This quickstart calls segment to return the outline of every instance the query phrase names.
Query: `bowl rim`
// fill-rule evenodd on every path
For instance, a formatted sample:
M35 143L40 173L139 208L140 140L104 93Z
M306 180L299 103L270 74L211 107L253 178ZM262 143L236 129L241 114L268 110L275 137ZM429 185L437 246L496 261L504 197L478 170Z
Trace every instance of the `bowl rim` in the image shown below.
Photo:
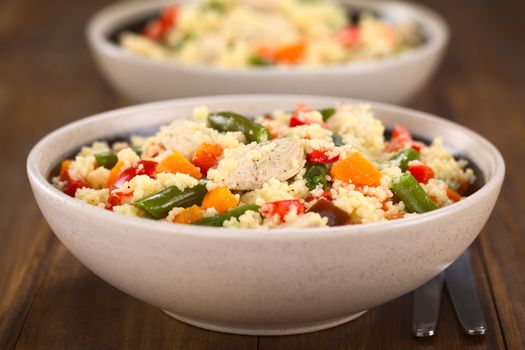
M315 237L323 239L345 235L369 233L416 225L421 225L451 215L458 211L467 210L481 199L489 197L491 193L498 192L505 176L505 165L502 155L494 145L477 133L454 122L420 111L388 104L340 97L301 95L253 94L251 95L231 95L200 97L167 100L126 107L95 114L67 124L51 132L38 141L31 150L27 158L26 166L29 179L34 187L33 191L42 191L55 200L61 202L66 206L73 206L101 219L142 229L143 232L172 235L177 234L213 238L258 239L286 239L294 237L311 238ZM255 229L219 228L168 223L155 220L122 215L99 208L67 195L55 188L47 179L46 174L41 174L36 165L38 155L46 145L52 144L54 139L91 123L100 123L109 119L121 117L143 111L187 104L201 105L207 102L221 102L242 103L262 99L277 101L289 101L306 100L324 102L344 101L350 103L369 103L372 109L376 108L391 112L408 114L413 117L435 122L439 122L465 133L478 142L488 151L495 164L495 172L478 191L458 202L431 212L391 221L333 227L311 228Z
M181 70L198 74L217 76L262 77L291 76L307 76L319 74L325 74L336 75L344 73L351 74L360 74L374 72L380 69L387 69L404 63L410 64L442 51L449 41L449 30L446 21L435 11L424 6L400 0L371 2L367 0L341 0L349 5L365 6L385 11L390 7L398 7L417 15L419 25L423 26L425 31L432 30L432 36L423 44L398 56L381 58L343 64L314 67L302 66L295 67L279 66L265 67L264 69L251 67L239 68L220 67L205 65L184 64L176 61L157 60L128 52L109 40L106 31L113 25L109 22L121 21L139 14L150 12L154 9L185 0L151 0L146 2L139 0L132 0L111 4L100 9L89 19L85 34L92 51L101 53L106 56L119 61L125 61L155 69L164 69L177 72Z

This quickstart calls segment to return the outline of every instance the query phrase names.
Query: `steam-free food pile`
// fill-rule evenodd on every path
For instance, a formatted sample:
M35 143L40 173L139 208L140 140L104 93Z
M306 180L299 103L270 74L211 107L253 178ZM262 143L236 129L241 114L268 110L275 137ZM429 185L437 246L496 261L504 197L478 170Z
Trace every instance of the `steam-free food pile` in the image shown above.
M317 66L342 64L397 55L421 44L422 38L414 23L393 23L367 12L352 16L344 6L328 0L207 0L167 7L159 17L147 23L141 32L124 31L119 38L121 47L133 53L153 59L178 62L193 65L203 65L236 68L275 66Z
M298 104L294 111L274 111L251 119L234 112L210 112L206 106L196 107L190 119L178 119L160 129L156 135L148 137L134 136L123 142L97 142L82 148L74 158L62 161L59 174L51 180L64 193L93 205L121 214L183 224L236 228L268 228L319 227L370 223L398 219L430 211L459 201L475 179L465 160L456 160L438 137L429 145L414 140L408 130L396 125L387 141L383 123L375 118L370 106L341 103L329 108L316 110L304 104Z

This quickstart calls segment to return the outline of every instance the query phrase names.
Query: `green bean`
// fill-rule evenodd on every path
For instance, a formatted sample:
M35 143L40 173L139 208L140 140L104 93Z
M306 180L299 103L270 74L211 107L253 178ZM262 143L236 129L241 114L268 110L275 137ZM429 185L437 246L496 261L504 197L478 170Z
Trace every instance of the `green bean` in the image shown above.
M208 125L212 128L222 132L233 131L239 131L243 133L248 143L255 142L260 143L268 140L272 137L270 131L261 125L239 114L231 112L220 112L216 113L213 113L208 116Z
M225 213L211 217L201 219L194 223L194 225L209 226L222 227L224 222L232 218L238 218L249 210L254 211L258 211L260 207L254 204L250 204L241 206L231 210Z
M407 210L411 213L423 213L437 209L436 205L432 201L430 197L423 188L410 173L404 173L396 180L394 182L391 189L404 203Z
M176 44L172 46L172 50L173 49L177 51L181 49L189 42L194 39L195 39L196 36L194 32L188 32L184 34Z
M117 163L118 159L117 155L113 152L103 152L105 153L100 153L95 155L95 159L98 165L102 166L105 168L109 169L113 168L116 163Z
M142 148L140 147L134 147L133 150L139 157L142 155Z
M316 188L318 184L322 184L323 187L327 186L328 183L326 177L328 174L328 170L326 166L322 164L309 164L306 171L304 176L306 183L307 188L311 191Z
M320 109L319 112L321 113L323 120L323 121L327 122L326 121L335 114L335 109L333 108L323 108L325 109Z
M134 203L134 205L144 210L154 218L159 219L166 217L171 209L178 207L182 207L186 208L195 205L200 205L207 191L205 185L200 184L194 187L186 189L182 191L175 186L169 187L160 192L139 200Z
M205 2L201 5L204 10L209 10L219 12L223 12L226 10L226 6L223 2L215 0L210 0Z
M272 64L271 62L259 56L255 55L249 58L249 64L252 66L271 66Z
M343 139L341 135L334 133L333 133L331 137L333 141L334 145L339 147L344 145Z
M420 158L420 153L417 151L411 148L407 148L403 149L389 159L392 160L397 161L402 171L406 171L408 167L408 163L413 160L416 160Z

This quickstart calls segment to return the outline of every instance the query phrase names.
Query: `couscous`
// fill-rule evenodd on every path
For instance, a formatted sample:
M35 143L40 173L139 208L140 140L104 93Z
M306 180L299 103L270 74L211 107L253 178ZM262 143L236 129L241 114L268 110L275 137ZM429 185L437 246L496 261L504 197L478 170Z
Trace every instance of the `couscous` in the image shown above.
M121 214L177 223L235 228L255 228L318 227L368 223L398 219L443 207L460 200L475 179L465 160L456 160L437 137L429 145L414 140L408 130L396 125L387 141L383 123L375 118L369 105L340 104L317 111L300 103L294 111L276 111L251 119L233 112L211 112L204 106L195 108L191 119L180 119L160 128L155 136L133 136L125 142L96 142L82 148L74 158L62 161L59 174L51 179L54 186L67 194L92 205Z
M141 32L124 31L119 38L120 46L132 53L154 59L177 62L194 65L204 65L235 68L274 66L316 66L342 64L396 55L421 44L421 36L414 23L391 23L371 13L361 13L358 17L349 15L350 10L335 2L324 0L268 0L264 1L244 0L205 0L166 8L159 17L149 22Z

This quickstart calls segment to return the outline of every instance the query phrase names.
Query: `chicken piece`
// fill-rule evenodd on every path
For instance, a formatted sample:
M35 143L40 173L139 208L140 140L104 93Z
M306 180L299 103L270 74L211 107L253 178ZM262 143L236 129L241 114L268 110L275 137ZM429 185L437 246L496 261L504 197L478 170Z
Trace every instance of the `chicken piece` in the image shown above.
M273 5L257 0L257 7L250 9L240 7L233 11L229 15L228 20L223 23L222 31L228 35L234 37L250 46L263 44L272 47L277 47L296 42L300 39L300 35L291 23L284 16L258 9L260 6L264 7Z
M216 130L210 128L203 124L190 121L184 121L178 120L167 126L161 127L161 130L153 137L147 140L143 147L143 158L147 159L155 157L167 151L171 152L176 150L183 154L186 158L191 160L196 149L203 143L216 143L222 146L223 148L236 147L244 141L244 136L239 132L234 132L220 133Z
M303 145L299 139L284 138L264 142L259 144L254 143L225 152L225 156L220 162L217 169L211 169L208 174L208 178L214 182L234 190L254 190L262 187L264 183L273 178L283 181L287 180L296 175L303 168L306 161L305 158Z

